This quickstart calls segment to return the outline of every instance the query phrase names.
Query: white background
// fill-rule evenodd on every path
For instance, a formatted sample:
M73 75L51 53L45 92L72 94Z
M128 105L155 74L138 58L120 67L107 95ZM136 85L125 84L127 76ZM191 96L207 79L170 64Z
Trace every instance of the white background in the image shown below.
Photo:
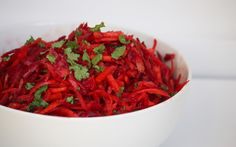
M101 0L97 1L87 0L62 0L64 1L58 0L47 1L41 0L36 1L34 0L0 0L0 19L1 21L0 26L4 26L5 22L9 24L26 23L63 23L98 22L103 21L117 25L135 29L146 33L155 35L157 38L165 40L170 44L179 50L185 55L189 62L193 71L193 76L198 77L236 78L236 20L236 0L138 0Z
M236 90L236 0L139 0L121 0L117 1L107 0L93 0L70 0L64 1L56 0L50 1L36 0L0 0L0 28L10 24L14 25L26 23L43 24L64 23L99 22L104 21L116 25L131 28L138 31L153 35L160 39L167 41L170 45L182 52L190 64L193 73L192 90L186 106L182 121L179 124L176 129L167 141L161 146L166 147L236 147L236 108L235 110L236 99L234 91Z

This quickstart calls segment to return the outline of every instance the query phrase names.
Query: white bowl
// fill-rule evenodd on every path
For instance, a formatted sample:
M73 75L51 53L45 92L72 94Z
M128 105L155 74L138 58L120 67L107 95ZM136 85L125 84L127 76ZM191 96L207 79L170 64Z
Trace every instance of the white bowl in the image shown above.
M188 89L189 85L188 83L180 92L168 100L157 105L141 110L125 114L104 117L82 118L68 118L40 115L16 110L2 106L0 106L0 147L57 147L138 147L156 147L162 143L168 136L178 121ZM60 35L67 34L77 26L75 25L57 25L53 24L49 25L43 24L37 24L35 25L26 25L10 26L0 29L0 55L7 50L3 49L10 49L22 45L27 38L31 35L35 37L41 36L47 39L55 39ZM174 53L177 55L175 61L177 69L177 73L181 73L183 76L182 81L186 80L190 80L191 76L190 70L182 56L175 50L166 45L165 43L158 41L158 45L157 49L162 53ZM154 37L138 33L134 31L126 30L124 32L140 37L147 45L151 47Z

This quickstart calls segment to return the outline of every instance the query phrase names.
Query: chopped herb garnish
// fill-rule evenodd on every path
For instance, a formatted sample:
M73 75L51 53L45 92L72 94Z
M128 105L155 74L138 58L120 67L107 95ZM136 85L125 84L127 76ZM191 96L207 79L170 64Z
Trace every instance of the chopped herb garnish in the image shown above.
M74 104L74 98L75 97L71 96L66 98L66 102L71 103L69 104Z
M82 35L82 31L78 30L75 31L75 36L77 37Z
M52 63L50 64L54 64L56 59L56 57L54 55L50 54L49 54L45 57Z
M2 58L3 62L4 60L5 62L10 60L11 56L6 56Z
M92 61L91 61L93 65L96 65L98 63L102 60L102 54L97 54L97 55L93 57Z
M111 53L112 58L116 59L120 59L118 58L120 57L125 53L126 47L125 46L121 46L116 48L115 49L112 53L112 55Z
M123 93L125 88L124 87L123 85L121 88L120 86L120 89L118 93L117 92L117 97L121 97L122 93Z
M105 49L105 45L103 44L102 44L98 46L93 49L93 51L97 54L102 54L103 53Z
M78 44L74 41L68 41L66 44L67 47L73 49L74 49L78 48Z
M74 71L74 75L77 80L80 81L80 80L88 78L89 76L88 68L85 67L81 65L77 64L70 66L69 69Z
M46 45L42 42L40 42L38 43L39 47L44 48L45 46Z
M86 40L82 40L82 43L88 46L91 44Z
M101 72L104 71L104 67L96 65L93 66L93 67L97 72Z
M46 85L41 87L35 92L34 96L36 100L37 99L41 99L41 97L42 93L46 91L48 89L48 85Z
M87 61L88 63L89 69L91 66L91 61L89 56L86 50L85 49L82 57L83 62L84 61Z
M80 55L73 52L72 53L72 49L70 48L66 48L64 52L67 56L67 62L70 64L69 69L74 71L74 75L76 79L80 81L80 80L85 79L89 77L89 73L87 68L75 62L78 60L78 59Z
M25 88L28 90L32 89L34 87L35 83L26 82L28 83L25 84Z
M160 88L166 91L168 91L168 89L169 89L167 85L161 84Z
M28 111L32 111L35 107L47 107L48 105L48 103L44 101L41 97L42 93L46 91L48 87L47 85L41 87L35 92L34 97L34 99L30 105L29 104Z
M95 25L95 27L91 28L92 33L93 32L97 32L102 30L100 29L103 27L105 27L105 26L104 22L100 22L102 23Z
M36 40L31 36L30 37L26 42L25 44L28 45L26 44L30 44Z
M117 110L113 110L113 114L118 114L118 111Z
M77 61L80 56L79 54L72 52L72 49L70 48L66 48L64 51L64 52L67 56L67 60L68 58L69 62L72 62L74 63L74 61ZM72 64L73 63L71 63L71 64Z
M175 92L171 93L170 94L171 97L175 95L177 93Z
M119 34L119 41L123 44L129 44L131 42L128 40L126 40L125 35L121 34L120 36Z
M56 42L52 44L52 47L55 48L61 48L65 42L65 40L61 40L61 41Z

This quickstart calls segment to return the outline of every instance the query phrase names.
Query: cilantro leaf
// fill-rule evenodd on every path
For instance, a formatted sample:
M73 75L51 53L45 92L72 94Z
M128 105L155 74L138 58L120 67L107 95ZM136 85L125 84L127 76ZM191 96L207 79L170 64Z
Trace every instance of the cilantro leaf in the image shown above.
M8 56L3 57L2 60L5 61L5 62L10 60L11 56L8 55Z
M82 40L82 43L85 45L89 46L91 44L86 40Z
M90 68L91 64L91 61L89 56L86 50L85 49L82 57L83 62L84 61L87 61Z
M73 52L72 53L72 49L69 47L65 49L64 52L67 56L68 60L73 61L77 61L80 56L80 55Z
M102 44L98 46L93 49L93 51L97 54L102 54L104 52L105 48L104 44Z
M35 40L31 35L30 38L26 41L25 45L31 44L31 43L35 41Z
M66 98L66 102L71 103L69 104L74 104L74 98L75 97L71 96Z
M27 109L28 111L32 111L35 107L47 107L48 105L48 103L44 101L41 97L42 93L46 91L48 89L48 85L45 85L41 87L35 92L34 97L34 99Z
M80 30L76 30L75 33L76 38L77 37L82 35L82 31Z
M102 54L97 54L97 55L93 57L92 61L91 61L93 65L96 65L98 63L102 60Z
M74 75L77 81L78 79L79 81L83 79L85 79L89 77L89 73L87 68L75 62L76 61L77 61L80 55L73 52L72 53L72 49L70 48L66 48L64 51L64 52L67 56L67 62L70 64L69 69L74 71Z
M124 87L123 85L121 88L120 86L120 89L118 93L117 92L117 97L121 97L122 93L123 93L125 88Z
M167 85L163 84L161 84L160 87L162 90L167 91L168 91L169 87Z
M36 83L33 83L27 82L25 86L26 89L29 90L33 88L35 84Z
M123 44L129 44L131 42L128 40L126 40L125 35L121 34L120 36L119 34L119 41Z
M39 47L44 48L45 46L46 45L42 42L40 42L38 43Z
M52 44L52 47L55 48L61 48L65 42L65 40L61 40L61 41L56 42Z
M89 73L87 68L81 65L77 64L76 64L74 65L73 65L69 67L71 69L69 70L74 70L74 75L76 79L76 80L81 81L79 80L85 79L89 77Z
M66 44L66 46L72 49L74 49L78 48L78 43L77 45L76 41L68 41Z
M104 67L96 65L93 66L93 67L97 72L101 72L104 71Z
M36 100L37 99L41 99L41 97L42 93L46 91L48 89L48 85L46 85L41 87L35 92L34 96Z
M50 64L54 64L56 59L56 57L54 55L50 54L49 54L45 57L52 63Z
M121 46L116 48L115 49L112 53L112 55L111 53L112 58L117 59L122 56L125 52L126 48L125 46Z
M96 26L90 29L92 32L96 32L101 31L101 28L104 27L105 27L105 26L104 22L99 23L101 24L94 25Z

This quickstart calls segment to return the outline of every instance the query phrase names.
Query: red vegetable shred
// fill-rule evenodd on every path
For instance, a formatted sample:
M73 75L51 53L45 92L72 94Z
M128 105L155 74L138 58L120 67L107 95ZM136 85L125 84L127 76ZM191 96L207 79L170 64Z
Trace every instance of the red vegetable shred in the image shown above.
M152 48L147 48L145 44L138 39L130 35L125 34L121 31L114 31L102 32L100 28L104 27L104 22L93 27L90 27L86 24L82 24L67 36L63 36L56 40L48 42L40 38L35 39L31 36L22 47L9 51L1 56L0 65L0 104L12 108L29 112L48 115L70 117L84 117L103 116L126 113L146 108L162 102L168 99L179 91L188 81L180 83L181 74L176 79L173 72L175 71L174 62L175 54L167 54L163 56L155 50L158 42L155 40Z

